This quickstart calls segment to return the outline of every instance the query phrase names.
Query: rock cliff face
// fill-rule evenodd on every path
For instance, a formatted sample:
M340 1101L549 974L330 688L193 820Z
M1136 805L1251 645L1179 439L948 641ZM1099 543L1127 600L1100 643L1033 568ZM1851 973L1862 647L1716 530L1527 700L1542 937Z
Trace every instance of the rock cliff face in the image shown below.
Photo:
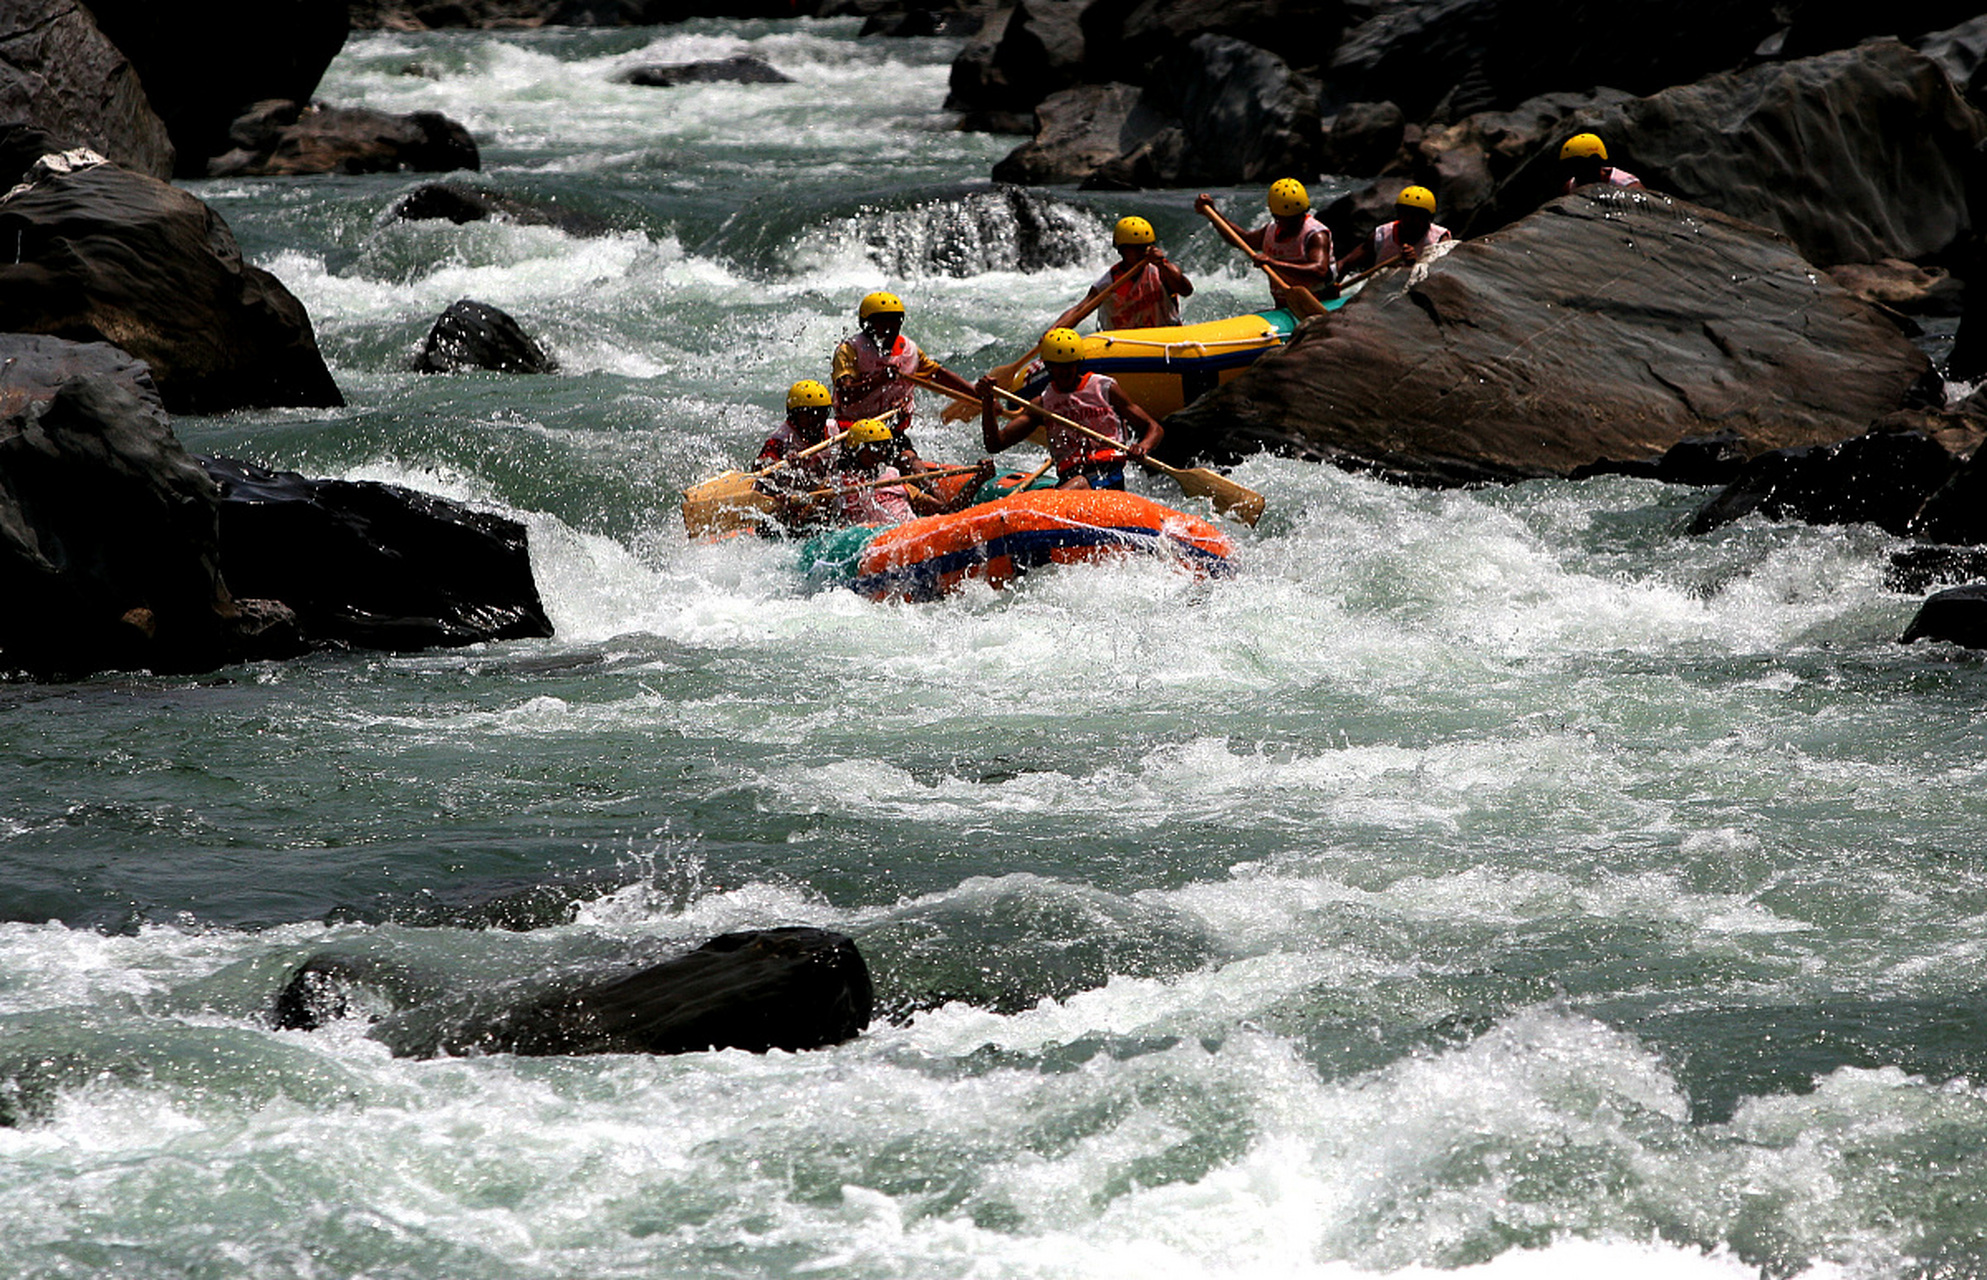
M1382 273L1346 308L1304 328L1290 346L1168 420L1169 444L1216 456L1270 447L1315 455L1431 483L1565 474L1597 463L1652 458L1687 438L1725 432L1746 452L1842 440L1899 406L1930 372L1929 362L1888 321L1805 262L1781 237L1706 209L1657 195L1591 187L1555 201L1507 229L1457 246L1425 267Z
M335 406L344 403L318 351L311 325L300 303L271 275L245 263L224 220L191 194L158 180L106 164L46 178L0 202L0 239L15 250L13 262L0 262L0 331L49 334L84 342L108 341L146 362L167 408L175 412L218 412L241 407L287 405Z
M47 151L85 146L132 170L160 178L171 176L175 154L165 124L154 111L131 63L99 29L81 0L11 0L0 8L0 119L44 132L48 137ZM16 183L25 164L0 172L0 191Z

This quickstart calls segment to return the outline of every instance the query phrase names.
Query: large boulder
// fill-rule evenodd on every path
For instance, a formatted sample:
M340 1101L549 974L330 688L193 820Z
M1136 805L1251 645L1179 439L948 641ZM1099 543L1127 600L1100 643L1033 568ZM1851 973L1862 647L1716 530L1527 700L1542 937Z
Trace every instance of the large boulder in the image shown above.
M771 84L794 83L793 78L781 72L760 58L741 54L727 58L684 63L642 64L619 73L613 78L618 82L645 87L675 87L688 84L735 83Z
M947 109L974 112L1025 112L1057 92L1087 80L1109 80L1109 76L1086 76L1082 17L1084 9L1098 0L1019 0L1004 19L991 22L957 55L951 73Z
M204 176L208 159L229 150L229 127L251 104L270 99L309 102L325 70L348 35L349 20L343 0L88 0L99 27L135 65L151 103L171 133L179 176Z
M1177 95L1177 109L1186 145L1186 170L1167 185L1228 185L1271 181L1292 173L1315 174L1322 137L1317 105L1317 84L1294 72L1284 60L1261 48L1227 36L1206 34L1195 37L1171 60L1174 73L1163 80Z
M235 121L229 133L230 150L208 160L207 176L291 176L328 173L439 172L480 169L480 156L473 138L463 126L438 113L425 111L398 115L371 110L274 100L257 104Z
M175 439L146 366L106 343L76 344L52 337L0 334L0 600L0 666L50 675L82 675L105 669L204 670L237 658L297 652L294 618L267 602L237 601L221 578L215 485Z
M1987 649L1987 584L1973 584L1941 590L1926 600L1900 639L1900 643L1912 643L1921 639L1941 640L1974 649Z
M30 189L0 198L0 241L10 246L12 261L0 256L0 331L51 334L85 342L111 341L146 363L168 410L209 414L243 407L286 405L333 406L343 401L318 351L310 321L301 305L274 276L245 263L225 221L193 195L153 178L106 164L45 178Z
M1700 535L1756 512L1769 518L1798 520L1812 525L1869 523L1901 535L1907 533L1927 499L1955 476L1962 461L1929 434L1914 430L1878 430L1834 444L1772 451L1752 458L1732 482L1700 508L1690 523L1689 532Z
M44 151L85 146L130 169L163 179L172 175L174 151L163 121L155 113L129 60L100 30L80 0L11 0L0 8L0 120L45 132ZM12 185L27 165L0 169L0 190Z
M409 221L445 220L459 225L476 221L494 220L519 225L550 226L574 236L590 237L608 235L616 229L608 220L562 205L557 198L541 199L450 182L422 184L395 200L384 213L385 218Z
M1837 52L1758 67L1573 114L1557 133L1591 129L1607 139L1611 155L1650 186L1782 232L1812 261L1822 266L1896 258L1918 261L1951 250L1972 228L1965 182L1977 148L1987 136L1987 120L1964 101L1937 63L1893 39ZM1561 183L1556 136L1542 140L1532 157L1503 182L1495 197L1472 211L1447 193L1439 193L1459 227L1480 232L1527 212Z
M1567 474L1579 467L1658 456L1686 438L1725 432L1741 438L1746 453L1845 439L1898 406L1931 375L1929 362L1893 325L1810 266L1780 237L1710 210L1649 193L1592 188L1558 199L1506 230L1455 247L1428 264L1375 276L1363 295L1329 318L1306 324L1289 346L1169 419L1169 444L1184 452L1228 454L1271 448L1319 455L1431 483Z
M1131 152L1173 123L1149 107L1142 90L1129 84L1079 85L1050 95L1036 109L1037 135L996 164L991 174L995 182L1034 185L1081 183L1108 163Z
M378 483L309 478L225 458L198 460L218 487L220 541L227 580L244 594L280 600L294 612L309 642L391 650L457 646L493 640L550 636L553 629L534 586L524 526L514 521L416 491Z
M466 298L451 304L436 321L413 360L412 368L419 373L444 373L473 368L509 373L551 373L558 365L512 316L496 307Z
M873 989L867 965L849 937L824 930L788 926L720 935L687 954L617 976L551 984L551 990L450 992L431 974L414 973L373 956L326 953L302 964L277 999L274 1014L279 1028L314 1030L353 1013L353 995L366 991L399 1007L368 1033L404 1057L500 1052L528 1055L615 1053L673 1054L725 1048L798 1051L841 1043L861 1033L872 1017Z

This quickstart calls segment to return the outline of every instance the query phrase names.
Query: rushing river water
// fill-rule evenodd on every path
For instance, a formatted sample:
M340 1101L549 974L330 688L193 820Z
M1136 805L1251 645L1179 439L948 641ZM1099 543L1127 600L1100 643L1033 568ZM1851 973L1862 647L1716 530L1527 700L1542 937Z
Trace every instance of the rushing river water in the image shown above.
M1157 561L1058 570L925 606L879 605L807 582L789 545L687 543L676 510L682 488L754 452L792 379L820 375L862 292L900 291L915 339L967 374L1013 357L1104 263L1109 222L1142 211L1200 283L1189 318L1255 309L1260 289L1189 212L1190 192L1009 202L979 180L1012 140L956 133L940 109L953 43L856 41L850 22L354 38L321 90L330 101L451 114L482 141L486 183L606 219L612 234L381 219L412 177L195 183L308 308L350 408L179 420L188 446L317 474L402 482L523 519L554 639L406 656L328 654L201 677L0 685L0 1274L12 1277L1129 1277L1395 1274L1961 1277L1987 1274L1987 896L1981 659L1895 640L1915 604L1882 589L1888 536L1748 522L1702 539L1677 532L1700 492L1619 479L1429 493L1267 457L1235 473L1270 499L1229 580L1201 582ZM382 955L473 985L790 922L850 932L872 964L885 1017L855 1043L804 1054L397 1061L353 1019L317 1033L272 1030L267 1013L291 967L326 946ZM553 377L415 376L404 363L436 313L463 295L510 309L563 363ZM627 64L760 54L798 83L641 89L610 81ZM925 428L928 456L975 456L969 430Z

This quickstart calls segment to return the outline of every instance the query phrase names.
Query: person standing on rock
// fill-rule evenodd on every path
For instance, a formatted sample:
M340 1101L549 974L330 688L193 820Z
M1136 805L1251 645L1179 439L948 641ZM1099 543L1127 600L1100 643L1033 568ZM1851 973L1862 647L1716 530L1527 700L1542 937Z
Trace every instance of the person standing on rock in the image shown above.
M1434 222L1436 203L1433 193L1426 187L1411 185L1402 190L1395 203L1396 219L1378 226L1368 240L1338 262L1338 271L1341 279L1363 270L1400 261L1412 264L1436 244L1453 239L1448 229Z
M1594 133L1581 133L1569 138L1562 146L1559 157L1562 169L1567 175L1561 194L1569 194L1579 187L1603 182L1629 189L1643 189L1643 184L1635 175L1609 165L1607 149L1602 139Z
M1254 252L1255 265L1269 267L1288 284L1335 296L1332 271L1333 251L1331 231L1311 213L1308 191L1294 178L1282 178L1270 185L1266 199L1271 221L1259 228L1242 233L1242 238ZM1215 208L1213 197L1203 192L1195 199L1195 208L1204 214Z
M862 298L858 309L859 331L838 345L831 360L835 417L843 424L874 417L890 423L899 451L899 461L910 470L930 469L918 456L908 437L914 410L914 385L906 375L914 374L930 379L956 391L971 394L972 384L940 365L900 332L905 319L905 304L893 293L878 290Z
M1029 409L1007 423L1001 423L992 377L983 378L975 389L982 402L983 445L995 454L1027 439L1038 425L1046 425L1048 446L1058 471L1058 489L1124 489L1124 461L1143 458L1163 439L1164 427L1146 411L1129 400L1113 378L1083 369L1081 336L1069 328L1056 328L1043 335L1040 350L1051 380L1038 401L1041 408L1079 423L1120 444L1107 444ZM1132 425L1141 433L1135 441L1130 438Z
M1104 296L1096 308L1102 330L1172 326L1180 324L1180 299L1193 295L1193 284L1156 243L1156 230L1144 217L1128 216L1120 219L1114 228L1113 243L1121 259L1093 284L1086 295L1054 322L1051 329L1072 329L1100 294Z

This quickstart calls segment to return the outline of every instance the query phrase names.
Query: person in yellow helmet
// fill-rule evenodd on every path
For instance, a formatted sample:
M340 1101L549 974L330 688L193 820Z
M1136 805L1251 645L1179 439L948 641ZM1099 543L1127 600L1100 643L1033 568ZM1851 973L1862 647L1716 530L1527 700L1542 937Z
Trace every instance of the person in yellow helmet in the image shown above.
M787 414L785 419L765 441L757 459L760 466L789 459L828 438L832 399L829 389L817 379L803 379L792 384L787 394ZM818 476L826 473L833 464L833 447L803 457L784 470Z
M1283 178L1270 185L1266 200L1271 219L1261 227L1242 233L1242 238L1254 252L1256 265L1270 267L1288 284L1313 290L1327 297L1335 296L1332 271L1333 249L1331 231L1311 213L1309 195L1302 183L1293 178ZM1216 207L1212 196L1202 192L1195 200L1195 208L1204 213Z
M1112 447L1030 410L1005 423L1000 420L992 378L983 378L976 390L982 401L983 444L990 453L998 453L1026 439L1039 425L1046 425L1049 449L1058 470L1058 488L1124 489L1124 460L1143 458L1163 440L1164 427L1145 410L1129 400L1113 378L1083 368L1082 337L1066 327L1045 333L1040 348L1051 379L1038 401L1042 408L1080 423L1119 443Z
M842 423L880 417L891 424L905 464L912 469L928 469L906 437L912 422L915 386L905 376L915 373L961 392L970 392L972 384L933 360L901 332L905 317L904 303L893 293L878 290L863 297L858 308L859 331L839 344L833 354L831 376L835 417Z
M1561 169L1567 175L1561 192L1568 195L1579 187L1596 183L1605 183L1629 189L1643 189L1643 183L1634 175L1609 164L1606 146L1598 134L1582 133L1571 137L1562 145L1559 156Z
M1096 310L1100 328L1117 329L1171 326L1180 324L1180 299L1193 295L1193 285L1185 274L1158 246L1155 227L1144 217L1126 216L1117 221L1112 240L1120 259L1092 284L1087 294L1055 321L1051 328L1073 328L1077 316L1092 299L1105 295Z
M1410 184L1397 197L1395 206L1396 218L1377 227L1369 239L1338 262L1340 276L1354 274L1371 266L1384 266L1396 261L1413 263L1436 244L1454 238L1448 229L1434 222L1436 203L1433 193L1426 187Z
M925 491L913 477L902 484L875 485L870 481L903 479L905 474L897 465L898 446L894 429L883 419L869 417L850 424L836 465L826 484L832 490L828 519L843 524L897 524L919 515L959 509L969 503L995 468L991 460L983 460L979 474L971 476L950 502Z

